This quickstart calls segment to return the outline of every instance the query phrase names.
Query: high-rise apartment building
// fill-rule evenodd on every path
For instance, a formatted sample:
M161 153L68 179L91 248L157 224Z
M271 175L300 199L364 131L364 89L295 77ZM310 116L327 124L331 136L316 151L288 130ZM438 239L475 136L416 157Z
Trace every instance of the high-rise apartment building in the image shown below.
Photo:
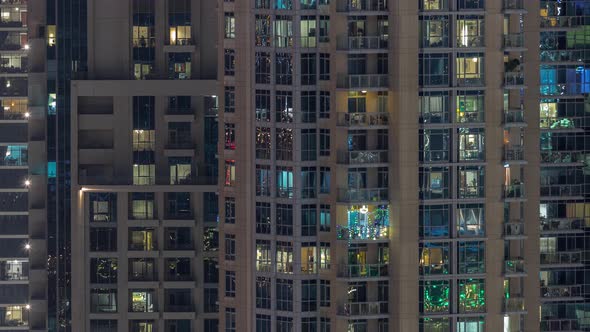
M29 325L28 311L29 307L29 237L27 196L29 191L28 166L28 146L27 123L30 115L27 105L28 52L29 46L27 39L27 1L3 0L0 4L0 203L0 330L9 330L16 329L27 330Z
M0 301L0 330L22 311L20 323L34 331L149 332L227 331L286 332L372 331L421 332L537 332L590 331L586 251L590 210L586 206L586 114L590 84L587 75L590 0L71 0L29 0L29 40L20 43L30 49L28 116L0 123L0 142L8 141L5 167L15 173L26 164L27 139L13 141L22 131L8 131L28 123L29 175L5 177L8 195L28 195L28 201L9 196L15 206L7 218L6 245L21 255L6 257L6 274L29 269L29 301ZM13 54L2 49L2 68L7 70L6 87L14 86L21 75ZM4 114L16 111L5 94L1 85ZM28 227L20 233L11 229L25 224L28 204ZM6 0L0 6L13 8L16 1Z

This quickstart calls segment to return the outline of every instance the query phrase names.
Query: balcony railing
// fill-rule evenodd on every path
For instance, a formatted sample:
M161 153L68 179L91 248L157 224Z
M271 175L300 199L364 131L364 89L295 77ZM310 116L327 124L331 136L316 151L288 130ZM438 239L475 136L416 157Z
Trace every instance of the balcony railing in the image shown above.
M540 219L540 232L563 232L572 231L583 230L584 224L584 220L580 218L551 218L547 219Z
M503 9L506 10L523 10L524 8L524 0L504 0L503 5Z
M503 301L503 312L507 313L514 312L524 312L525 310L525 299L522 297L513 297L509 298L505 298Z
M504 273L509 275L510 274L521 274L526 273L525 268L525 263L523 259L506 259L504 262Z
M388 10L387 5L387 0L340 0L337 4L337 12L351 12L356 13L356 12L379 11L383 11L383 12Z
M352 51L357 50L386 50L388 47L388 41L387 36L343 36L338 39L337 46L339 50L348 50Z
M344 264L339 266L338 275L339 278L360 278L365 279L387 277L388 275L388 263L380 263L378 264Z
M387 88L389 84L388 81L389 76L385 74L357 74L353 75L343 75L339 76L337 84L337 88L348 89L378 89Z
M584 196L584 184L553 185L541 184L540 193L541 191L541 196L548 197L554 197L575 196Z
M565 251L567 252L562 252L540 253L540 261L542 265L554 265L577 264L582 264L582 251Z
M524 34L520 33L516 34L508 34L503 36L503 45L505 49L514 48L523 48L524 46Z
M509 199L515 199L524 198L525 196L525 187L524 183L517 183L519 184L505 185L503 186L504 190L504 198Z
M523 161L525 160L524 155L524 147L520 145L513 145L508 147L508 146L504 147L504 161Z
M191 107L169 107L167 110L166 114L169 115L194 115L195 112L193 108Z
M343 126L347 127L356 126L387 126L389 123L389 113L385 112L356 113L349 113L339 112L337 115L337 122L338 126Z
M525 223L520 221L511 221L504 224L504 236L507 237L513 237L524 236L525 232Z
M375 150L371 151L367 150L365 151L338 151L338 163L343 164L379 164L388 162L388 150Z
M541 163L551 163L555 164L566 163L581 163L585 162L585 154L580 151L541 151Z
M341 202L373 202L388 201L388 188L373 188L369 189L363 188L356 189L338 189L338 200Z
M175 251L187 251L194 250L194 246L192 242L181 243L171 242L166 242L164 246L164 250Z
M381 302L357 302L345 303L339 306L338 307L338 315L347 317L352 316L365 316L388 315L388 302L383 301Z
M578 297L582 296L582 285L553 285L549 286L542 286L540 290L541 291L540 296L543 298L557 298Z
M379 240L389 240L389 227L385 225L384 226L378 225L357 225L348 227L344 226L337 226L337 238L340 240L356 241Z
M509 109L504 111L504 123L507 124L523 123L525 122L524 117L524 110L522 109Z
M165 148L168 149L195 149L197 145L193 142L189 140L179 140L177 141L170 141L166 144Z
M99 186L104 185L134 185L133 176L124 177L118 176L89 176L79 175L79 185L89 185L87 186L95 185ZM217 185L217 177L209 176L191 176L181 179L183 180L174 184L181 185ZM148 182L146 179L145 182L153 183L153 185L171 185L171 177L167 176L160 176L156 177L150 177Z
M193 306L190 304L166 304L164 310L166 312L194 312Z
M570 332L583 331L580 327L579 321L577 319L559 318L547 318L543 317L540 322L540 330L543 332Z
M584 24L584 16L550 16L548 17L540 17L541 21L540 24L541 28L552 29L564 29L575 28Z
M525 81L524 76L524 72L518 71L514 72L505 72L504 77L504 86L508 87L523 86Z

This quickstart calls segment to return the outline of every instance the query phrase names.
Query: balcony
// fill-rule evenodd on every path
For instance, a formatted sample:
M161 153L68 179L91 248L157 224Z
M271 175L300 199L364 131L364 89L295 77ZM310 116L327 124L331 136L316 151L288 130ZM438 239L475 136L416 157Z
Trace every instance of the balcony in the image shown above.
M339 112L337 115L337 125L341 127L359 127L365 129L386 129L389 124L389 113L385 112L356 113L349 113Z
M343 226L337 225L337 240L346 240L352 242L370 242L379 241L384 242L389 241L389 227L386 225L369 225Z
M510 72L505 72L504 75L504 88L509 89L518 89L523 88L525 87L525 83L524 72L522 71L512 71Z
M366 150L364 151L338 151L338 163L345 165L364 165L369 166L372 164L378 166L388 163L388 150Z
M525 121L524 114L524 110L522 109L509 109L504 111L504 127L510 128L511 127L525 127L528 125Z
M379 263L377 264L344 264L339 266L337 277L343 279L352 279L364 281L364 280L377 279L387 279L388 275L388 263Z
M347 90L378 91L386 91L389 85L388 81L389 77L387 74L366 74L348 75L342 74L338 76L337 87L339 89Z
M577 319L559 318L557 317L553 318L549 318L543 317L540 322L540 331L545 332L581 332L583 331L580 327L579 321Z
M388 12L387 4L387 0L339 0L337 3L337 12L346 13L350 15L364 15L371 14L386 15Z
M194 313L194 309L192 305L190 304L165 304L164 309L165 312L179 312Z
M525 223L519 220L513 220L504 224L504 239L508 240L515 239L522 239L526 237L525 234Z
M540 221L540 230L541 234L545 234L576 233L584 233L584 220L580 218L542 218Z
M541 151L541 163L547 164L551 164L550 166L570 165L575 164L582 166L585 161L585 153L580 151Z
M503 45L504 51L510 52L513 51L521 51L525 50L524 41L524 34L520 33L515 33L517 34L507 34L503 36Z
M571 197L583 199L584 193L584 184L569 184L565 185L555 184L541 184L540 192L542 197L571 198Z
M388 302L383 301L381 302L355 302L345 303L338 306L337 315L343 317L347 318L351 317L356 318L375 319L382 318L389 318L388 307Z
M526 11L524 7L524 0L504 0L503 5L503 9L505 13L519 13L517 14L525 13Z
M527 163L524 157L525 148L521 145L513 145L511 146L505 146L504 149L504 158L503 160L505 164L525 164Z
M525 187L524 183L514 183L516 184L508 185L503 185L503 196L505 200L524 200L525 198Z
M582 285L552 285L550 286L542 286L540 290L541 301L553 301L574 300L570 298L578 298L582 299L583 293Z
M524 259L518 258L519 259L514 258L504 259L504 275L507 277L521 277L526 275L525 264Z
M101 175L97 176L87 175L88 176L80 175L78 185L95 186L128 186L133 185L133 177L131 176L126 177L122 176L113 176ZM179 179L178 181L174 181L174 185L216 185L218 178L213 176L191 176L179 178L172 178L169 176L150 177L148 181L154 185L171 185L172 180Z
M386 203L388 200L388 196L389 188L373 188L369 189L365 188L357 188L355 189L338 189L338 201L344 203L370 203L381 202Z
M345 51L353 53L371 53L386 52L388 48L388 36L342 36L338 38L337 47L338 51Z
M511 297L509 298L505 298L503 301L503 312L506 313L526 313L524 297Z
M585 24L583 16L551 16L547 17L540 17L541 21L540 22L540 26L542 30L565 30L574 29Z
M540 261L541 265L550 266L583 266L582 259L582 251L567 251L561 252L540 253Z

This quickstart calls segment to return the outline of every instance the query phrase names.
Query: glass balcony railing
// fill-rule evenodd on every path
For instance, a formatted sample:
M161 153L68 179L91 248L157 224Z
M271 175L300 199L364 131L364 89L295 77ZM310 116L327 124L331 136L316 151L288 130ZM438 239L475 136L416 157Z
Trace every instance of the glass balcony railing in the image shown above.
M509 109L504 111L504 124L512 124L525 123L524 113L524 109Z
M504 273L508 275L513 274L522 274L526 273L525 268L525 263L523 259L517 259L512 258L508 259L505 259L504 264Z
M579 321L577 319L559 318L560 317L551 318L543 317L540 322L540 330L543 332L572 332L582 331Z
M505 72L504 77L504 86L507 87L515 87L524 85L525 81L524 76L524 72L520 71L516 71L514 72Z
M363 12L368 12L379 11L386 12L388 9L387 4L387 0L341 0L337 2L337 12L359 12L360 15L362 11Z
M517 237L524 236L525 234L525 223L519 220L513 220L515 221L511 221L504 224L504 236L507 237Z
M356 89L360 90L369 89L383 89L389 87L389 76L386 74L356 74L352 75L339 75L337 83L337 88L346 89Z
M576 265L578 264L582 264L582 251L565 251L563 252L555 252L545 253L541 252L540 257L540 261L542 265L565 265L572 264Z
M338 163L347 165L352 164L379 164L388 162L388 150L368 150L364 151L338 151Z
M356 240L360 241L373 240L389 240L389 226L385 225L367 225L343 226L337 225L337 238L340 240L345 240L352 241Z
M525 198L525 187L524 183L514 183L516 184L506 185L503 186L504 190L504 198L509 199L516 199Z
M540 221L540 232L553 232L557 233L562 232L578 231L582 231L584 226L584 220L580 218L542 218Z
M354 51L388 49L388 36L342 36L338 39L337 46L339 50L347 50Z
M540 192L541 196L548 197L580 196L584 195L584 184L569 184L565 185L555 184L541 184Z
M337 122L338 126L350 127L355 126L387 126L389 123L389 113L383 112L356 113L349 113L339 112L337 115Z
M544 163L560 164L563 163L585 163L585 153L581 151L541 151L541 162Z
M379 263L377 264L344 264L339 266L338 275L339 278L360 278L365 279L387 277L388 275L388 263Z
M507 313L512 312L524 312L525 310L525 299L522 297L512 297L508 298L503 299L503 312Z
M523 10L524 8L524 0L504 0L503 5L503 9L506 10Z
M524 34L520 33L516 33L518 34L507 34L503 36L503 46L505 49L516 48L523 48L524 46Z
M388 196L389 188L373 188L369 189L365 188L356 188L354 189L338 189L338 200L341 202L379 202L388 200Z
M339 306L338 307L338 315L347 317L351 316L358 317L369 316L384 315L388 315L388 302L384 301L379 302L353 302L345 303Z
M543 298L562 298L575 297L579 297L583 295L582 289L582 285L551 285L549 286L542 286L540 290L540 296Z

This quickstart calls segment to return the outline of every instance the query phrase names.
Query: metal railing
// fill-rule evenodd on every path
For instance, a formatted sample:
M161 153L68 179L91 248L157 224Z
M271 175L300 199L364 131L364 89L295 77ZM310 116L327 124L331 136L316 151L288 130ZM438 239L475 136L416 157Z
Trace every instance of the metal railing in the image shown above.
M576 196L580 196L584 195L584 184L569 184L565 185L557 184L541 184L540 190L541 196L548 197Z
M337 47L340 50L371 50L388 49L388 43L387 36L342 36L338 38Z
M514 259L505 259L504 262L504 273L507 274L521 274L526 272L525 269L525 263L524 259L516 259L512 258Z
M339 266L338 273L338 278L373 278L388 277L388 263L379 263L377 264L343 264Z
M90 186L95 185L134 185L134 180L133 176L129 176L125 177L121 176L89 176L79 175L79 185L86 185ZM211 176L189 176L173 183L177 185L216 185L218 178ZM141 183L150 183L148 185L171 185L173 181L172 180L179 179L168 176L159 176L155 177L149 177L150 180L146 179Z
M337 122L338 126L344 126L348 127L353 126L385 126L389 124L389 113L385 112L354 113L349 113L339 112L337 115Z
M379 302L352 302L341 304L338 308L338 315L343 316L365 316L384 315L388 314L388 302L384 301Z
M525 223L520 221L511 221L504 224L504 236L523 236L525 232Z
M507 34L503 36L503 44L504 48L520 48L524 47L524 34L520 33L515 33L517 34Z
M389 76L385 74L357 74L353 75L343 75L339 77L337 84L337 88L352 89L367 89L386 88L390 85L388 81Z
M338 190L338 200L341 202L372 202L387 201L389 189L387 188L369 188L371 189L363 188L347 188Z
M550 218L546 219L540 219L540 232L556 232L563 231L582 230L585 223L583 219L579 218Z
M510 297L512 298L507 298L503 299L503 312L520 312L525 311L525 299L522 297Z
M547 265L570 264L582 264L582 251L567 251L563 252L540 253L540 261L542 265Z
M542 286L540 290L540 296L544 298L551 298L574 297L578 297L582 296L582 285L553 285L549 286Z
M520 145L513 145L508 147L508 146L504 147L504 160L507 161L523 161L525 160L524 155L524 147Z
M373 164L388 163L388 150L366 150L364 151L338 151L338 163L343 164Z

